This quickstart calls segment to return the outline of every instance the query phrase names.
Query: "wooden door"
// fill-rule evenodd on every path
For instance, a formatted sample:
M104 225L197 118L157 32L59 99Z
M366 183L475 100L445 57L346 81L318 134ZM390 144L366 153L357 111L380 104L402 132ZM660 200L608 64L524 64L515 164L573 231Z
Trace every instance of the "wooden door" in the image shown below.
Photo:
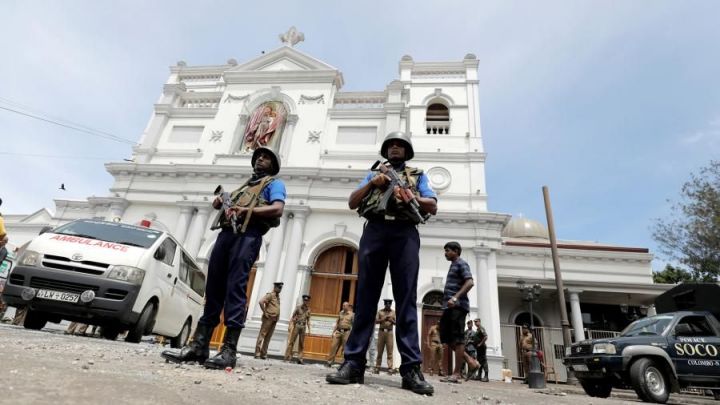
M429 373L429 368L431 356L429 347L428 334L430 327L438 322L442 315L442 311L432 308L423 308L422 315L421 340L421 344L423 359L423 373ZM452 361L452 357L445 347L441 364L442 371L447 375L447 370L452 369L450 361Z
M356 289L358 267L357 252L354 248L346 246L335 246L321 253L313 267L309 292L312 298L310 307L312 312L311 323L311 334L306 335L304 356L309 359L326 360L331 347L332 341L331 333L338 315L342 308L342 303L346 301L354 305ZM335 361L342 361L339 355Z

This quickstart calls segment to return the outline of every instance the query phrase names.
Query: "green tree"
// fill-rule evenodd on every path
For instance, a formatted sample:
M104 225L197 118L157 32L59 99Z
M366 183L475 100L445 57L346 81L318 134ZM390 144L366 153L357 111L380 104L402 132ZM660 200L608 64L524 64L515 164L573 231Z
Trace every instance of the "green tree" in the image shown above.
M661 252L689 270L693 280L702 281L716 281L720 273L720 161L711 161L709 165L700 169L697 174L693 173L688 181L682 186L680 200L672 205L670 217L665 219L657 219L653 231L653 238L659 243Z
M689 272L680 268L667 264L664 270L657 272L653 272L653 280L655 283L672 284L677 284L682 282L689 281L693 280L693 275Z

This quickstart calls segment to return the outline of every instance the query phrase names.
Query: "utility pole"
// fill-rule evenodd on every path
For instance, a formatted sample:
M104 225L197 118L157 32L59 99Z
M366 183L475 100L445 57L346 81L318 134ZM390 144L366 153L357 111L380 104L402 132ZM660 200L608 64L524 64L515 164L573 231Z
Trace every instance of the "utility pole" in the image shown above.
M554 223L550 201L548 187L544 185L542 188L546 213L551 250L555 277L556 287L558 295L558 303L560 311L563 336L563 343L565 348L570 347L572 342L570 327L565 300L564 288L557 250L557 242L554 227ZM568 369L568 373L567 380L568 384L575 384L576 381L572 372Z

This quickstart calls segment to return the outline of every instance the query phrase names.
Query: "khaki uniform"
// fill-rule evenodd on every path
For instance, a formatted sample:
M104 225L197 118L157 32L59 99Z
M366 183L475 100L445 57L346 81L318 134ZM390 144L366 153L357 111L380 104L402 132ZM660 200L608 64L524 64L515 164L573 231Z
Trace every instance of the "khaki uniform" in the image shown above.
M303 360L304 342L306 328L309 329L310 324L309 320L311 315L310 309L306 305L302 304L297 306L292 315L290 323L293 325L288 341L284 359L288 361L292 359L293 346L297 338L298 341L298 350L297 359Z
M394 341L393 327L396 322L396 315L394 309L387 310L383 309L379 310L376 317L376 321L379 325L379 330L377 342L377 354L375 366L376 370L380 368L382 359L383 351L387 348L387 361L388 371L393 371L393 363Z
M433 375L434 370L437 370L438 375L442 375L442 369L441 364L443 356L443 347L441 343L439 329L438 325L434 325L430 327L428 332L428 336L430 351L430 375Z
M522 351L522 359L523 363L524 375L527 376L530 368L530 364L531 352L533 348L534 342L534 338L531 332L521 336L520 344Z
M334 362L339 350L342 357L344 350L344 346L350 334L350 332L354 318L354 313L351 311L347 312L343 310L340 312L336 326L333 332L331 349L326 362L331 365Z
M267 355L268 347L273 335L280 313L280 302L279 295L273 291L269 292L261 299L265 304L261 321L261 327L257 338L255 350L255 356L265 358Z

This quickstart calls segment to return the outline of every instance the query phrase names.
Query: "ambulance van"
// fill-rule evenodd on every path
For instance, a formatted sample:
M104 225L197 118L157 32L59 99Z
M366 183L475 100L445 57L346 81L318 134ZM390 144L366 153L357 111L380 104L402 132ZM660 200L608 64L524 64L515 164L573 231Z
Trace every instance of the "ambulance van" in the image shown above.
M150 228L100 220L80 219L58 227L42 234L32 240L17 260L5 283L3 298L9 305L28 308L24 328L40 330L49 322L59 322L63 319L101 326L102 337L113 340L123 331L128 330L126 341L138 343L143 335L155 334L171 338L172 347L184 346L201 313L204 304L205 276L193 259L169 233Z

